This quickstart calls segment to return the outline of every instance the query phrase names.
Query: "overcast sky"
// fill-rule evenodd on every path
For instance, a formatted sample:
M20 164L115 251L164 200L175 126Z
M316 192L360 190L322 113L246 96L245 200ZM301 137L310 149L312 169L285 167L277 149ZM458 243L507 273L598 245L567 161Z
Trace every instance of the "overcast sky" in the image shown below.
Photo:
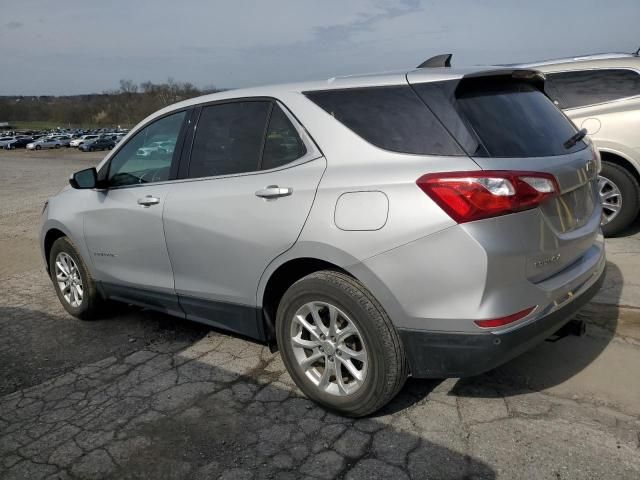
M0 94L71 94L97 92L117 88L120 79L161 82L170 77L200 86L237 87L331 77L337 75L412 67L438 53L454 53L454 65L508 63L599 52L634 51L639 47L640 0L395 0L271 0L267 1L223 0L1 0L0 5Z

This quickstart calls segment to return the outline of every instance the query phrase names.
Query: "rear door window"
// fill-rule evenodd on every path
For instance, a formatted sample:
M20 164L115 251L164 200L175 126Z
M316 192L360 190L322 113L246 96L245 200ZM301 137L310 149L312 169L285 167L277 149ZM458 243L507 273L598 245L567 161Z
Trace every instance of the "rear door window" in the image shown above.
M537 157L561 155L580 150L586 147L585 142L579 142L568 150L563 145L577 131L572 124L544 93L528 82L512 80L509 76L505 78L493 77L484 79L464 79L460 81L424 83L413 85L417 92L434 110L470 156L493 157Z
M276 104L274 104L269 121L265 142L261 166L263 170L279 167L300 158L306 154L306 148L296 129L282 109Z
M364 139L376 146L387 150L405 153L431 155L464 155L463 151L439 121L420 99L409 85L400 86L348 89L304 92L306 96L347 127Z
M188 178L194 178L225 175L258 171L268 114L272 103L268 101L239 101L205 106L202 110L196 129L188 172Z
M547 93L562 108L573 108L599 104L640 95L640 75L637 71L622 69L605 69L601 70L591 70L551 73L547 74Z

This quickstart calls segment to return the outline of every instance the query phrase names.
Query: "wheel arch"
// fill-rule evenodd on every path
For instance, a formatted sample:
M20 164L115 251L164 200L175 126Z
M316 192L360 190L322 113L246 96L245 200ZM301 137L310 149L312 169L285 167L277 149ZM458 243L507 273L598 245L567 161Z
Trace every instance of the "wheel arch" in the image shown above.
M606 148L598 148L602 161L606 161L617 165L625 169L630 172L640 184L640 166L630 158L622 153L618 151L612 149Z
M314 242L299 242L291 249L275 259L267 268L261 277L258 288L256 302L257 308L261 311L263 326L266 338L272 349L275 350L275 320L279 302L286 290L299 279L313 272L327 269L341 272L355 279L371 292L385 310L395 324L394 320L404 315L404 311L395 297L381 279L358 259L346 252L330 245Z
M261 307L263 324L265 335L274 352L276 348L275 335L275 325L277 310L281 299L288 288L300 279L314 272L324 270L332 270L341 272L352 277L354 276L340 266L327 260L313 257L295 257L279 263L277 267L271 271L261 289L259 300L259 304Z
M47 272L50 274L49 256L54 242L58 239L64 237L68 237L68 235L57 227L51 227L46 233L43 240L43 251L46 268Z

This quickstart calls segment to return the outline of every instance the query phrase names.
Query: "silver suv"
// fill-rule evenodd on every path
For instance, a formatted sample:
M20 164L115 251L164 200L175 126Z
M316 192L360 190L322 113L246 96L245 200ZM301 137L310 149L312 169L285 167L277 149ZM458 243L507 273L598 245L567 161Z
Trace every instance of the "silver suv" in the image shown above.
M224 92L193 99L165 108L141 122L97 167L77 172L70 179L71 186L49 199L43 213L41 249L61 304L77 318L91 319L104 314L108 302L115 301L147 307L255 339L278 349L292 378L306 395L323 405L351 416L363 416L383 406L399 391L409 374L420 378L475 375L500 365L556 332L600 287L606 266L600 223L601 211L597 189L598 159L592 147L543 92L543 77L536 71L478 67L472 69L422 68L411 71Z
M536 68L546 74L545 91L579 128L586 128L602 158L602 169L599 187L603 206L603 220L602 225L605 235L612 236L623 232L637 217L640 210L640 143L639 139L640 125L640 58L637 54L603 54L547 61L523 66Z

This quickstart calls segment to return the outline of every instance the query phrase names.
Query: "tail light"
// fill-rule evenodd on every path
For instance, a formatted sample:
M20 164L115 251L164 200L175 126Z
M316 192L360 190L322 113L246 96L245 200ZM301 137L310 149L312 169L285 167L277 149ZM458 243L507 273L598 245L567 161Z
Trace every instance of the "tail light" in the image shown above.
M453 219L459 223L463 223L512 213L534 208L546 199L558 195L559 189L556 178L551 174L536 172L510 171L482 171L426 174L417 180L416 184Z

